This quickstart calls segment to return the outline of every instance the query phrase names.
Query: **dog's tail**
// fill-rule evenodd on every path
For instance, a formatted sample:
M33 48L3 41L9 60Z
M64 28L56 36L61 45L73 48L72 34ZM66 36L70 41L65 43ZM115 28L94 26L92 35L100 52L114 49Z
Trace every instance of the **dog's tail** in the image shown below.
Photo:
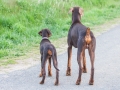
M60 71L57 67L57 63L58 65L57 61L57 57L53 49L49 50L48 49L48 54L52 56L53 64L54 68L59 71Z
M57 56L55 56L54 52L52 56L53 62L53 66L54 64L55 69L59 71L59 69L57 67L57 63L58 65L57 60Z
M91 41L90 28L88 27L86 31L85 40L86 44L89 45Z

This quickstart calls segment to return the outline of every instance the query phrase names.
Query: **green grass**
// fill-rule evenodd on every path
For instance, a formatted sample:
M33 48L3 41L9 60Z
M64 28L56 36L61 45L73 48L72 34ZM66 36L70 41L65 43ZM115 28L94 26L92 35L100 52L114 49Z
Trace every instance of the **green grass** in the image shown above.
M79 6L83 8L84 10L84 15L81 20L83 24L89 27L93 27L93 26L102 24L120 16L120 0L72 0L42 0L38 3L39 0L0 0L0 62L4 64L5 62L9 63L9 60L11 60L11 58L18 57L26 55L27 52L31 51L31 48L34 47L39 44L41 38L38 34L38 30L39 31L44 28L48 28L51 30L52 34L51 40L57 40L57 39L62 37L66 37L71 23L71 14L68 14L69 9L74 6ZM4 61L2 60L8 59L8 61Z
M10 60L1 60L1 64L0 65L1 65L4 66L2 65L7 66L9 64L16 64L15 60L14 60L8 59Z

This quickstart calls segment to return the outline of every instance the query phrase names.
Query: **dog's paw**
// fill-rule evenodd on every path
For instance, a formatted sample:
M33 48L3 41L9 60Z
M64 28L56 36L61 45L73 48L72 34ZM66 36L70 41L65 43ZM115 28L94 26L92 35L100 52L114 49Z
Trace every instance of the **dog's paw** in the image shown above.
M59 82L58 84L58 80L57 82L56 80L54 85L58 86Z
M71 76L71 72L67 70L66 72L66 76Z
M49 77L52 77L52 74L48 74Z
M44 81L41 81L40 84L44 84Z
M71 73L66 73L66 76L71 76Z
M81 80L77 80L76 83L76 85L80 85Z
M92 81L91 79L89 82L89 85L93 85L94 83L93 79Z
M48 76L51 77L52 75L52 73L50 72L48 72Z
M83 73L87 73L87 69L84 69L83 67Z
M43 73L39 74L39 78L40 77L44 76L41 74Z

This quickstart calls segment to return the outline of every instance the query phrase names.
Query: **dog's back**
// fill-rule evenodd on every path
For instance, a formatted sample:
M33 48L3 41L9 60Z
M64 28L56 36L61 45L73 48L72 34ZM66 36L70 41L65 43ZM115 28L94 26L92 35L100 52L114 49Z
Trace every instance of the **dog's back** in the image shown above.
M72 25L69 31L68 38L71 38L71 42L73 45L73 46L77 48L78 47L77 44L79 39L84 39L86 35L86 33L88 28L82 24L81 23L77 23L73 25ZM91 38L94 38L94 36L91 30L90 33Z
M55 50L56 53L56 50L54 46L50 43L51 42L46 40L45 42L43 41L41 41L40 48L40 53L42 54L46 54L50 56L52 55ZM43 44L43 42L44 42L44 43Z
M87 28L83 25L79 23L75 23L77 24L72 25L69 32L68 37L69 38L71 38L71 42L73 45L73 46L77 48L77 45L78 39L83 38L85 36L86 30Z

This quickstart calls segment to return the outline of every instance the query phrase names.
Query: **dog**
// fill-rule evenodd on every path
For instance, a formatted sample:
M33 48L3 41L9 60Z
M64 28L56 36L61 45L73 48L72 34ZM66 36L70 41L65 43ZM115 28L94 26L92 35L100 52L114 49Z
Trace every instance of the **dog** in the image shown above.
M52 57L54 68L55 66L56 72L56 78L55 85L58 85L59 83L59 69L57 68L58 66L57 57L57 53L55 47L53 46L48 38L51 36L51 33L49 29L44 29L38 32L38 33L41 37L42 35L42 39L40 43L40 47L41 61L41 72L39 76L42 77L43 75L42 82L41 80L40 84L44 84L46 74L45 67L47 60L47 58L49 62L48 67L48 76L52 76L51 69L51 59Z
M96 40L94 35L90 29L90 28L83 25L80 20L81 20L81 18L83 14L83 9L79 7L72 7L69 12L72 12L72 23L68 33L67 44L68 42L68 60L67 67L66 76L70 76L71 74L71 60L72 50L72 46L75 46L73 47L78 48L77 53L77 60L79 67L79 73L78 78L76 82L76 85L79 85L81 81L81 78L82 72L87 73L86 62L85 53L85 49L88 49L89 54L91 63L91 75L89 83L89 85L93 85L94 81L94 64L95 54Z

